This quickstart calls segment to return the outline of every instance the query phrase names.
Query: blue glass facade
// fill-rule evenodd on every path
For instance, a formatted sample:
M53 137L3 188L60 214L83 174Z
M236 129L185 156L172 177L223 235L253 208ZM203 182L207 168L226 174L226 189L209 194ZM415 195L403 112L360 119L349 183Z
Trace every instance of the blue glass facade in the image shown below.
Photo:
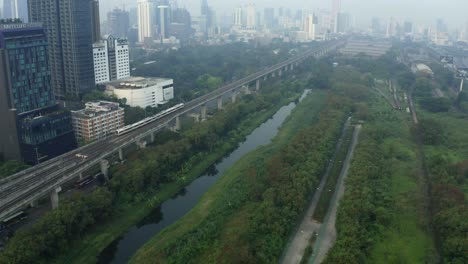
M18 114L24 113L54 105L55 101L52 90L50 86L50 73L48 69L47 43L44 31L41 27L9 28L5 29L0 29L0 49L5 49L9 69L10 89L10 107L16 109Z
M73 132L71 114L66 111L60 110L55 100L50 75L47 49L48 45L44 30L39 24L24 24L11 21L2 24L0 20L0 80L0 97L0 121L15 125L0 131L0 154L9 159L18 159L31 164L35 164L59 155L76 148L76 142ZM12 151L12 147L18 150Z

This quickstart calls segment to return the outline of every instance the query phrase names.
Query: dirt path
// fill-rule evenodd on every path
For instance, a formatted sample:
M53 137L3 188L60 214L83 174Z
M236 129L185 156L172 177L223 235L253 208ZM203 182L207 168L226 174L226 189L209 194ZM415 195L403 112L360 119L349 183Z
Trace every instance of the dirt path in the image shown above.
M336 146L335 152L331 161L330 161L326 172L322 178L320 183L315 193L304 217L292 240L291 240L286 252L283 256L281 263L288 264L296 264L300 262L309 243L309 240L315 231L317 234L320 229L321 224L313 219L313 216L322 192L334 163L336 156L336 154L341 146L346 132L350 124L350 117L346 123L343 129L342 134L338 143Z
M326 255L329 250L333 245L336 240L336 230L335 226L338 204L344 193L345 189L344 181L347 176L349 168L353 155L355 148L358 142L359 134L361 129L361 125L357 125L355 128L351 145L350 147L339 178L335 191L334 196L329 209L327 215L324 226L319 234L314 250L318 249L318 252L315 252L312 257L313 263L320 263L324 260Z

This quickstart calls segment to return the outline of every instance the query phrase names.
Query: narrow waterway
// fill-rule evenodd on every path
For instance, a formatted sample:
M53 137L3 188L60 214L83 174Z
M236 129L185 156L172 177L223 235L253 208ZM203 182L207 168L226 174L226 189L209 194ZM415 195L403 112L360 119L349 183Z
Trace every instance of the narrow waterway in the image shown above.
M110 245L103 251L99 257L98 263L105 264L111 263L114 264L127 263L131 256L150 239L168 226L174 223L190 211L198 202L202 196L218 179L223 173L243 156L260 146L269 144L278 132L280 127L296 106L296 103L291 103L277 111L272 118L268 120L253 131L239 147L224 158L212 168L204 175L198 178L185 188L175 197L164 202L137 225L133 227L125 234ZM308 94L308 90L302 95L301 100Z

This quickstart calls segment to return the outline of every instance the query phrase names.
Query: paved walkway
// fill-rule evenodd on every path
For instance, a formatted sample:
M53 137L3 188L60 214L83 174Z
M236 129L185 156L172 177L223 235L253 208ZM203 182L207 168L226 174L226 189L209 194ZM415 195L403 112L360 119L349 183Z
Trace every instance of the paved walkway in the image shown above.
M313 263L321 263L324 259L329 250L334 244L336 240L336 230L335 226L338 204L344 193L345 189L344 181L347 176L349 168L350 163L352 159L355 148L358 142L358 139L361 128L361 125L356 125L354 133L352 142L343 167L335 190L334 199L327 213L328 222L327 220L323 232L319 233L319 237L317 240L318 245L313 249L318 248L318 251L313 259Z
M309 239L310 239L314 232L318 233L320 229L321 224L313 219L313 216L322 192L334 163L336 156L337 151L338 151L342 144L345 133L348 128L350 124L350 117L346 123L343 129L342 134L336 147L335 152L333 157L330 161L326 172L322 178L320 183L315 193L304 217L294 237L289 245L281 263L288 264L296 264L300 262L309 243Z

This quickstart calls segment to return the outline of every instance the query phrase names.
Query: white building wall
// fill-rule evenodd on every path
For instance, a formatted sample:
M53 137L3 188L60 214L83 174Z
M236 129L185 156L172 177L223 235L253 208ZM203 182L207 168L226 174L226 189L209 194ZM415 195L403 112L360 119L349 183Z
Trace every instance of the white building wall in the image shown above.
M126 45L118 45L117 40L115 40L116 54L116 63L117 79L120 79L130 77L130 65L129 52L129 48L128 44Z
M156 107L160 104L165 104L170 100L174 98L173 80L166 80L155 85L142 88L135 89L125 88L114 88L112 93L120 99L126 98L127 101L126 104L133 107L138 107L145 108L149 106Z
M144 42L145 38L148 38L153 37L153 27L155 18L154 17L155 7L154 3L148 0L138 0L138 10L137 8L138 16L138 22L139 42Z
M95 82L97 84L107 82L110 80L109 73L109 65L107 47L107 42L102 42L104 43L100 43L93 45L93 58L94 62Z

